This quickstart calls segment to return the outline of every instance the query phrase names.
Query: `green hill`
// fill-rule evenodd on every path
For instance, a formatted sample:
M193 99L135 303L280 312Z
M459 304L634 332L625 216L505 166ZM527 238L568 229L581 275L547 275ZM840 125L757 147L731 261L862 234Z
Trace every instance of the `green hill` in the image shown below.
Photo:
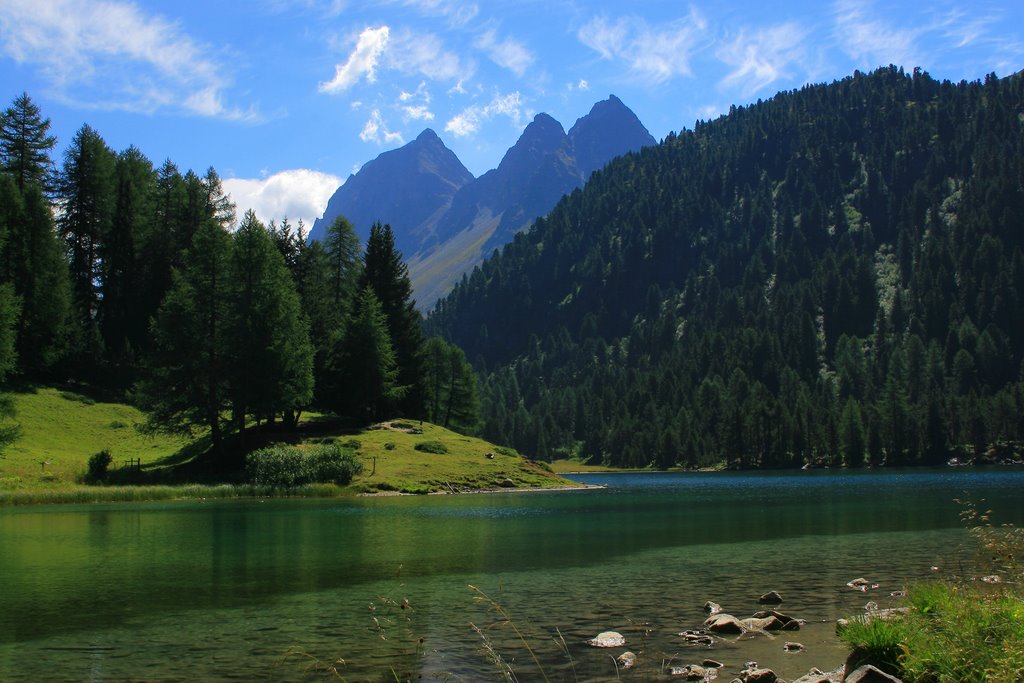
M210 457L205 453L206 440L141 433L146 415L126 404L97 402L83 395L51 388L43 388L13 396L22 435L0 455L0 502L47 502L246 495L334 495L395 492L415 493L475 491L488 489L545 488L576 485L551 473L547 466L532 462L513 451L427 423L391 422L354 433L337 429L316 415L301 424L298 434L268 432L249 437L260 444L277 440L302 443L342 442L354 446L365 469L348 488L340 489L332 485L310 486L298 491L257 490L247 485L241 471L208 466ZM140 485L90 486L82 482L90 455L107 448L113 456L112 470L123 468L129 459L138 459L142 466L130 476Z

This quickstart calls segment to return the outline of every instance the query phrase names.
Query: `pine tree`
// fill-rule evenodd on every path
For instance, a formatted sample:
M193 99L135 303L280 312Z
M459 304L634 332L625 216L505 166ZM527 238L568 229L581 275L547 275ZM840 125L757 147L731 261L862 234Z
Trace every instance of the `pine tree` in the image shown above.
M190 433L196 426L205 425L209 430L215 453L221 451L222 435L221 413L229 408L229 372L226 343L232 242L230 234L212 219L201 223L180 271L175 271L172 284L153 324L153 350L147 364L147 375L138 387L137 396L149 413L148 422L151 428L171 432Z
M371 228L365 251L363 272L360 281L360 288L370 287L374 291L386 318L398 368L398 384L410 388L398 408L406 415L422 415L424 398L421 393L423 372L422 359L423 336L420 313L416 310L407 267L395 247L394 236L390 225L375 223Z
M49 134L50 120L42 117L40 110L27 94L23 94L15 98L10 107L0 113L0 170L12 175L20 191L24 191L27 186L36 185L45 195L53 189L53 164L50 155L57 139Z
M229 271L228 312L230 322L226 331L227 359L231 401L240 430L244 433L246 416L251 415L258 420L272 420L278 415L286 415L293 424L300 410L311 400L313 391L312 353L307 322L303 316L291 276L268 231L250 209L244 216L233 238Z
M331 407L339 414L349 416L362 423L383 419L389 416L408 388L398 383L399 373L387 326L387 319L372 288L367 286L359 293L353 314L346 327L345 335L334 356L332 376L335 380L328 397Z
M461 433L472 434L479 425L480 407L476 384L476 378L461 349L447 343L439 337L432 337L424 344L424 383L422 392L425 398L425 408L426 420Z
M76 134L66 152L58 189L61 210L58 221L59 230L66 244L71 273L74 312L77 322L75 349L79 371L88 373L94 369L102 354L102 343L99 326L102 241L109 232L114 211L114 174L115 156L95 130L85 124Z

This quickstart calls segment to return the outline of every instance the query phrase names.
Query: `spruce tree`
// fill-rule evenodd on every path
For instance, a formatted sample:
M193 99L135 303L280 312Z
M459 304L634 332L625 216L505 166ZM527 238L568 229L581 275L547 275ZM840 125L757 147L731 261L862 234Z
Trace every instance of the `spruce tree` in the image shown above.
M412 288L407 268L395 246L394 236L390 225L375 223L371 228L364 256L364 266L360 284L361 289L369 287L374 291L386 318L398 368L398 384L410 388L398 407L406 415L418 416L422 414L424 401L422 393L423 362L422 357L423 338L421 317L412 298Z
M476 384L476 377L462 351L456 346L449 344L439 337L431 337L424 345L423 357L424 361L423 388L426 420L461 433L472 434L478 428L480 419L480 407Z

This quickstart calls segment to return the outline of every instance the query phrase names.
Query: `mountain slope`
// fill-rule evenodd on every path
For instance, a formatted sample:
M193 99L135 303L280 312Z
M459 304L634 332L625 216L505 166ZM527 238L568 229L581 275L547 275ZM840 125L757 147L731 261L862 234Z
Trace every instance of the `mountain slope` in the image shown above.
M891 68L777 96L613 162L458 286L430 315L428 326L462 347L479 368L487 368L482 396L488 437L543 457L576 454L621 465L698 465L727 460L743 466L793 466L808 462L909 464L983 455L993 443L1024 439L1024 367L1024 89L1020 76L955 85Z
M309 239L321 239L328 226L338 215L344 215L352 223L364 243L373 222L384 219L403 240L399 247L404 253L413 253L423 245L433 242L436 222L449 207L457 191L475 178L431 129L427 129L413 141L401 148L383 153L350 177L331 197L322 217L315 221Z
M613 96L595 105L589 114L579 119L568 136L560 124L546 113L537 115L497 167L475 180L459 172L454 157L443 145L430 130L403 148L383 154L349 179L333 196L323 217L315 223L310 239L318 239L327 223L338 215L344 215L355 225L358 234L364 238L374 220L392 224L398 248L407 259L417 301L424 311L487 255L508 242L519 231L550 210L563 195L582 186L590 173L616 156L656 142L621 100ZM423 173L422 157L429 148L429 159L444 159L435 163L439 173Z

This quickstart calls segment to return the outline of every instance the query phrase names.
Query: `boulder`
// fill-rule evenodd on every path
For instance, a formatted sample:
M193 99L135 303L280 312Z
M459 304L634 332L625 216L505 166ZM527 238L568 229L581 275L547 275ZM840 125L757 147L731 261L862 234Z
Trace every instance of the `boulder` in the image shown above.
M799 620L774 610L763 610L753 613L752 617L761 619L773 617L781 622L783 630L798 630L803 622Z
M751 669L746 669L740 672L739 677L744 683L775 683L779 680L777 675L771 669L761 668L755 668Z
M781 630L784 626L783 622L773 616L769 616L764 618L750 618L739 621L745 631L766 631Z
M871 665L863 665L846 676L843 683L902 683L901 679L890 675Z
M719 604L712 601L707 601L704 606L704 611L710 615L714 615L718 614L722 612L722 608Z
M634 667L636 663L636 654L630 651L627 651L617 657L616 660L622 669L630 669Z
M593 647L606 648L621 647L626 643L625 638L620 633L612 631L608 631L600 633L593 639L586 641L587 644Z
M816 668L812 668L808 673L793 681L792 683L833 683L834 678Z
M729 633L740 634L745 630L743 624L735 617L728 614L722 613L713 616L704 621L704 628L715 633Z
M776 591L771 591L759 597L759 604L781 604L783 601L782 596Z

